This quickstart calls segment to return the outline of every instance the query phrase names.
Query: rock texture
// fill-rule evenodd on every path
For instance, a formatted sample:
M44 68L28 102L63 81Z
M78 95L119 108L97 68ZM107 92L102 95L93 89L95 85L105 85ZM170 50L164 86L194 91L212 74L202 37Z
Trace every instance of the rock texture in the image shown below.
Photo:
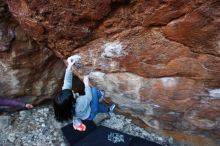
M58 90L63 78L64 70L64 64L48 49L40 46L28 36L26 34L15 19L11 15L8 10L7 4L3 1L0 1L0 64L0 79L1 77L0 85L0 96L27 96L30 98L28 100L29 102L34 100L39 101L50 98L52 98L52 96Z
M83 68L77 69L81 75L90 73L90 78L95 85L107 91L107 95L111 96L113 101L125 112L137 117L150 127L160 130L169 130L201 135L216 139L220 138L220 78L219 74L220 70L220 34L220 0L214 0L142 0L62 0L58 1L46 0L48 1L26 0L8 0L10 10L19 23L32 38L51 49L62 59L74 54L82 55Z

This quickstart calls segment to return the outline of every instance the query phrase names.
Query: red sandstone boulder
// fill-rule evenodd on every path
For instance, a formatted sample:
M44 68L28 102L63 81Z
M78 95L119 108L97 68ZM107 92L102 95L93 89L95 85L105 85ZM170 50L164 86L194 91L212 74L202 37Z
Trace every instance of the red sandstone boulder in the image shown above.
M107 90L107 95L112 97L112 99L123 111L132 115L140 119L149 126L159 130L169 130L204 135L214 138L220 138L219 117L220 91L220 57L220 47L219 43L220 33L220 23L219 19L220 13L220 2L216 0L204 1L206 0L169 0L165 1L157 0L132 0L128 1L124 0L113 1L109 0L84 0L80 1L68 0L57 1L17 0L18 1L8 0L10 11L20 24L30 36L41 44L47 45L58 57L62 59L77 53L82 57L83 67L78 70L81 75L90 73L90 78L94 85Z

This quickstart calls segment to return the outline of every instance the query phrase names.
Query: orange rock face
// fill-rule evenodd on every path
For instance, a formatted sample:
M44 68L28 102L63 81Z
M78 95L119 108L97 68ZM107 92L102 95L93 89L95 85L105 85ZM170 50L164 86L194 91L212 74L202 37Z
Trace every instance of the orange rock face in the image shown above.
M219 110L220 98L220 31L220 2L217 0L211 0L207 1L203 0L134 0L84 0L80 1L74 0L51 1L23 0L8 0L10 11L20 24L30 36L41 44L45 45L56 53L57 56L62 59L77 53L82 57L83 66L77 70L81 75L90 73L90 78L93 84L107 91L107 95L111 96L113 101L116 102L121 109L143 120L143 122L154 129L178 131L186 133L201 135L216 139L220 139L220 114Z

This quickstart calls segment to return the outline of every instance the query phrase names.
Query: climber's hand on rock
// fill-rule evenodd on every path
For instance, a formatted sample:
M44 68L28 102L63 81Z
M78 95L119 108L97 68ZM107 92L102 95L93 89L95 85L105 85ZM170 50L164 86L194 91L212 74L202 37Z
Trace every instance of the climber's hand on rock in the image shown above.
M80 63L81 59L82 58L78 55L75 55L68 57L67 61L69 66L70 64L71 66L75 64Z
M87 74L86 77L85 75L83 81L86 86L89 86L89 79Z
M68 67L72 67L72 65L76 62L71 58L73 57L68 57L67 61L68 65Z

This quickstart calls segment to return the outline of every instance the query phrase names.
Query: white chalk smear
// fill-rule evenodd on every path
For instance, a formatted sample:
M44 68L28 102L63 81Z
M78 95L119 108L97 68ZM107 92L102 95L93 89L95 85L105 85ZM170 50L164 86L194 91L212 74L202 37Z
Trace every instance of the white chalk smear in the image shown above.
M169 77L165 77L160 79L164 87L173 87L177 85L177 81L176 78Z
M217 99L220 99L220 89L215 89L207 91L209 92L209 96L213 97Z
M103 57L119 57L127 54L124 49L125 47L121 42L117 41L113 42L111 42L105 43L102 47L103 51L105 51L100 55Z

